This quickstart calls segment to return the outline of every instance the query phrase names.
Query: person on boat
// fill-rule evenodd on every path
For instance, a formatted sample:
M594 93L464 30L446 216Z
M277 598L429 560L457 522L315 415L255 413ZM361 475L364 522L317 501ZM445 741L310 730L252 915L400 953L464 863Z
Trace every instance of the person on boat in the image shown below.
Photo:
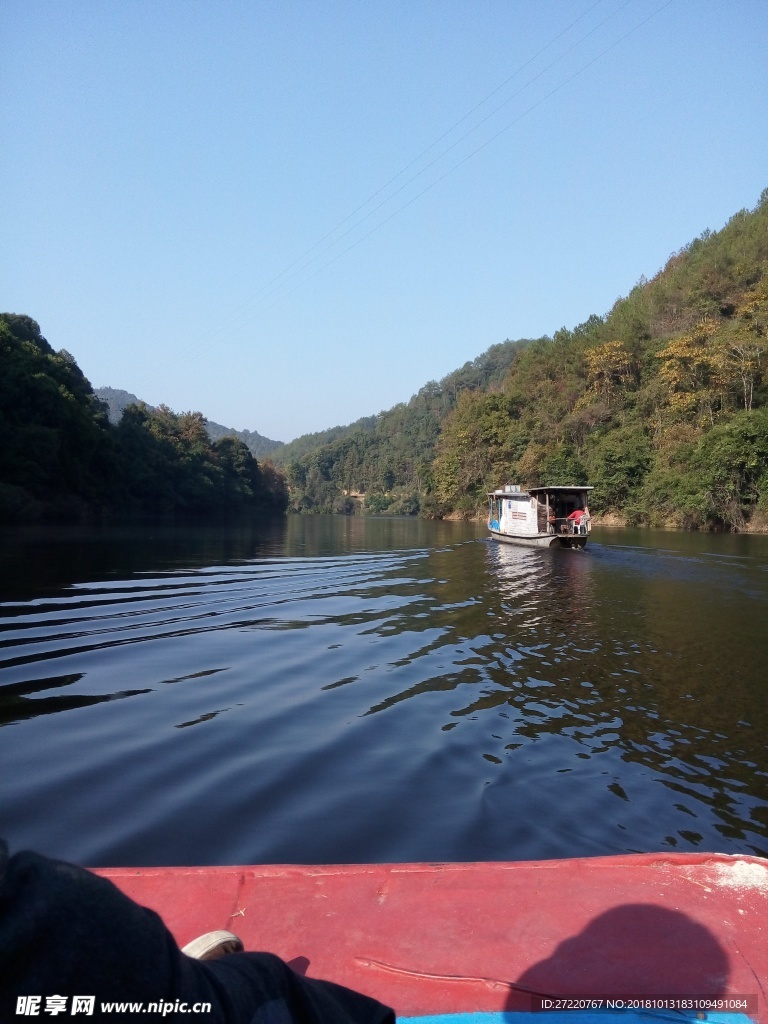
M567 518L572 525L573 529L573 532L581 532L582 522L588 515L587 509L577 508L571 512Z
M0 841L0 1021L18 1019L18 1015L79 1014L114 1024L189 1019L210 1024L396 1024L393 1011L376 1000L333 983L303 977L277 956L260 952L243 952L240 940L230 932L213 932L180 949L158 914L133 902L109 881L82 868L26 851L9 856L6 842Z

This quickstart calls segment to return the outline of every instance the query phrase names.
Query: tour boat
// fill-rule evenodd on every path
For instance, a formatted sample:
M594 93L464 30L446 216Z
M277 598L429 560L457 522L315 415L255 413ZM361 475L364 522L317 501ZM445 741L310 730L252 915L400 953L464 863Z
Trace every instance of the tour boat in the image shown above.
M181 946L214 928L237 932L247 949L274 952L302 974L330 980L377 998L395 1009L399 1022L518 1022L522 1024L611 1024L653 1020L751 1022L768 1024L768 861L756 856L669 852L530 862L362 864L357 865L119 868L97 869L134 900L159 912Z
M491 536L500 541L529 546L584 548L591 529L591 521L587 504L588 494L595 488L582 485L538 487L522 490L519 485L511 484L489 493L489 517L488 524Z

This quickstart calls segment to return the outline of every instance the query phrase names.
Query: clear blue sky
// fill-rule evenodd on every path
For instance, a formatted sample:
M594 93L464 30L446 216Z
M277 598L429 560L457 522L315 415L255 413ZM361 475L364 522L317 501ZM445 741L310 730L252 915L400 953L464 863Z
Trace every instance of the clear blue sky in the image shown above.
M178 411L199 410L213 420L283 440L382 411L506 338L541 336L608 311L616 299L705 229L719 229L738 209L754 207L768 182L768 4L763 0L320 0L5 0L0 7L0 217L0 309L34 316L53 347L69 349L94 386L119 387Z

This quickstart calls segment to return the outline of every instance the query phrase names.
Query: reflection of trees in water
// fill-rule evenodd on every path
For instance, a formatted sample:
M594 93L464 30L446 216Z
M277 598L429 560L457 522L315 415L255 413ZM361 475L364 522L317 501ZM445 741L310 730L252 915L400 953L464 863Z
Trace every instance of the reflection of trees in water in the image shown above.
M551 771L580 771L580 763L600 758L602 781L590 780L627 804L636 800L638 775L646 775L645 788L661 783L670 793L661 802L672 811L669 834L659 833L659 843L699 846L708 828L757 852L765 852L768 830L768 767L763 739L768 723L762 681L742 649L759 638L752 609L719 600L717 592L686 580L614 566L588 551L542 551L499 544L479 544L430 554L425 565L433 581L425 580L425 603L418 601L386 629L414 634L428 629L430 639L390 665L393 669L409 666L408 683L371 707L372 714L429 694L442 693L440 728L448 733L467 721L487 723L475 736L475 752L497 765L519 766L522 753L542 741L554 744Z
M0 692L0 726L19 722L42 715L53 714L144 694L151 692L149 688L126 690L96 695L71 694L59 695L55 693L41 698L37 694L47 691L54 691L74 685L82 679L84 674L80 672L62 676L29 680L9 686L3 686Z
M29 586L43 595L88 577L111 582L67 590L58 604L5 609L24 642L13 648L6 638L5 658L22 658L26 666L4 691L7 721L80 711L116 699L126 724L140 711L147 688L235 665L232 675L215 676L200 707L176 715L172 724L206 723L227 704L217 693L236 678L250 698L255 664L278 714L289 691L308 721L318 708L372 732L371 765L389 748L409 752L433 806L447 807L457 831L456 855L559 855L581 841L581 852L668 846L768 851L768 708L763 677L768 658L768 633L764 628L766 582L737 559L708 566L701 557L595 544L584 551L541 551L472 540L462 525L299 516L279 521L187 531L180 537L168 526L81 540L72 532L66 559L60 534L38 550L49 568ZM169 666L136 673L145 641L166 641ZM203 663L188 665L191 632L200 640ZM414 775L402 770L394 787L417 787ZM105 601L105 619L92 617Z
M0 575L3 599L25 600L43 594L52 593L78 582L127 579L133 574L162 572L183 567L189 570L267 556L278 551L285 540L286 516L235 518L203 525L194 521L176 520L171 516L150 522L81 527L39 527L6 529L0 537Z

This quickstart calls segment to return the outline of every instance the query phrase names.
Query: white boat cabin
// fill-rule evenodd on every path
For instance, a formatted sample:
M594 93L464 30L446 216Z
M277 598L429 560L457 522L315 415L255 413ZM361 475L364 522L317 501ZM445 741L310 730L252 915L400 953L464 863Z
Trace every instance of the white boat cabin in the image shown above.
M591 520L588 507L588 496L593 487L580 485L536 487L525 490L514 484L489 493L489 528L493 537L508 542L539 546L584 547L591 528Z

